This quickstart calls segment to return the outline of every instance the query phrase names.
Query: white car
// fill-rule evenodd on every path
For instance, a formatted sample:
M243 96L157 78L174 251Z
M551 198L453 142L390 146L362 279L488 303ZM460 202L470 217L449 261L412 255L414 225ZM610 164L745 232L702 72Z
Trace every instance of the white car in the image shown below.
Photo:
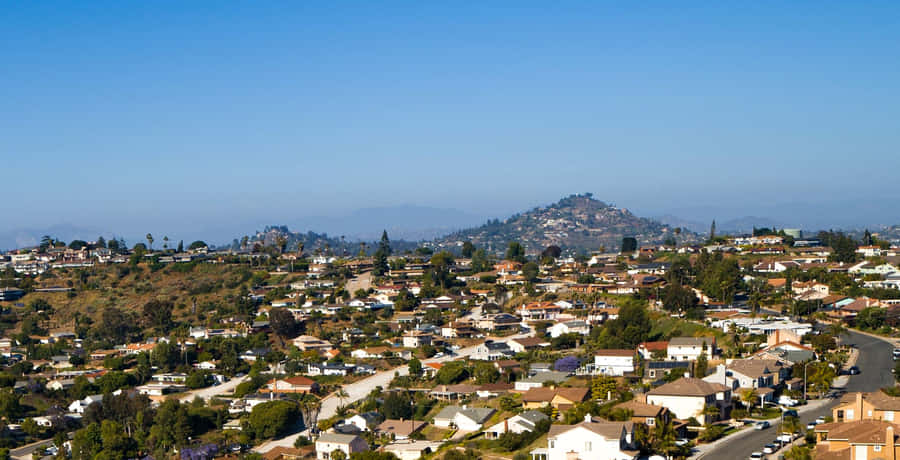
M809 430L814 430L817 425L815 422L811 422L806 425L806 429Z
M763 454L760 452L754 452L750 455L749 459L752 460L762 460L763 458Z
M793 441L793 436L790 434L786 433L782 433L777 436L776 440L780 442L787 443L789 443Z
M773 454L777 450L777 446L774 444L766 444L764 447L762 452L765 454Z
M826 423L826 421L825 416L819 416L815 421L816 424L822 424Z

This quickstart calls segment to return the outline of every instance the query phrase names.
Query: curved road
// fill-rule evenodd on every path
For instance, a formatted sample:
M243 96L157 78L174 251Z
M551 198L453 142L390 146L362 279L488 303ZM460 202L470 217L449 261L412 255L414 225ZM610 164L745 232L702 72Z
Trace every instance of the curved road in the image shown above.
M865 391L863 392L875 391L881 388L895 385L894 377L890 370L894 364L891 356L893 344L884 340L850 330L842 342L850 344L854 344L859 351L859 355L856 364L861 370L861 374L850 377L848 383L844 389L848 392ZM730 460L747 459L754 451L762 451L763 446L768 443L772 443L777 434L778 424L773 424L772 428L755 432L736 438L730 442L724 442L718 447L702 456L703 460L711 460L726 459ZM800 414L801 421L804 426L818 417L831 415L831 411L838 401L834 399L823 407Z

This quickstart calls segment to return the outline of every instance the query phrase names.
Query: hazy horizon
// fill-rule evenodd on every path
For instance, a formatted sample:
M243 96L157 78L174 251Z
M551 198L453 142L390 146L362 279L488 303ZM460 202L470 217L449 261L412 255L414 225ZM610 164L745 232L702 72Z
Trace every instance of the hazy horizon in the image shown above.
M327 4L221 2L211 6L181 3L49 2L6 5L0 21L6 72L0 72L0 150L8 199L0 201L0 237L61 226L130 237L151 233L177 239L205 238L221 243L269 224L284 224L301 231L326 231L360 210L409 206L452 211L411 223L421 230L444 228L456 216L467 225L552 203L568 194L586 192L645 217L671 216L702 223L754 216L801 228L856 228L900 223L895 204L900 197L893 172L899 171L900 65L896 58L900 36L900 5L888 2L863 4L771 3L705 6L522 2L479 4L413 4L396 2ZM371 231L363 227L338 230L347 235Z

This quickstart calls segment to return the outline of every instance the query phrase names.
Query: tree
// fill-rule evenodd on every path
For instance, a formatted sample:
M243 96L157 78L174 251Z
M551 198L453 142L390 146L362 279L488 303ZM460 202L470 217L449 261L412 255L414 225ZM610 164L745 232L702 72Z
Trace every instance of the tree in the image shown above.
M183 240L179 240L176 251L177 253L181 253L184 252Z
M380 241L377 250L375 251L373 265L373 273L377 276L382 276L389 271L388 257L391 255L391 250L390 241L386 232L386 230L384 230Z
M170 301L162 301L154 299L146 303L142 309L143 317L146 326L153 327L161 333L166 334L172 326L172 314L174 306Z
M199 240L192 242L188 247L189 250L199 250L205 248L209 247L208 246L205 242L201 240Z
M404 393L396 391L392 391L385 397L382 405L381 412L387 419L407 419L411 417L413 409L410 398Z
M458 383L466 379L469 375L468 370L463 362L457 361L453 361L444 364L436 374L436 380L438 384L446 385Z
M269 313L269 323L272 331L282 339L290 338L295 336L298 328L298 324L291 312L283 308L272 308Z
M810 448L806 446L795 445L790 448L784 455L785 460L812 460L813 458L812 453Z
M168 248L168 243L169 239L167 235L164 235L163 240L164 244L163 246L164 250L167 250Z
M256 439L261 439L277 437L288 433L293 423L300 415L300 410L296 403L289 401L280 401L276 400L259 404L254 407L249 418L249 430Z
M416 358L412 358L408 364L409 375L416 377L418 377L421 375L423 367L421 361Z
M699 355L695 363L695 368L694 377L703 379L706 375L708 370L708 361L707 357L705 353L706 349L706 344L705 341L703 346L704 352Z
M562 251L560 247L556 245L550 245L544 249L541 254L541 258L544 259L548 258L557 259L561 256Z
M716 235L716 224L715 219L713 219L711 225L709 235L709 240L711 241L715 239Z
M497 382L500 378L500 374L497 368L493 364L486 362L478 362L474 365L473 376L475 378L476 384L483 385Z
M554 369L558 371L565 372L573 372L578 369L580 365L580 361L577 357L573 356L566 356L555 361L554 365Z
M757 399L757 396L755 390L751 388L746 388L741 391L740 396L741 401L743 402L748 411L748 414L752 414L753 408Z
M521 272L526 281L531 282L538 278L539 270L537 263L533 262L528 262L523 265Z
M637 249L637 242L636 238L632 237L625 237L622 239L621 250L621 254L634 253Z
M515 241L509 242L505 257L508 260L515 261L521 263L526 263L525 251L523 246L519 242Z
M475 248L472 242L470 241L465 241L462 246L461 253L464 258L472 258L473 254L474 254Z
M148 242L148 246L151 252L152 252L152 246L154 239L152 235L153 234L148 233L145 238Z

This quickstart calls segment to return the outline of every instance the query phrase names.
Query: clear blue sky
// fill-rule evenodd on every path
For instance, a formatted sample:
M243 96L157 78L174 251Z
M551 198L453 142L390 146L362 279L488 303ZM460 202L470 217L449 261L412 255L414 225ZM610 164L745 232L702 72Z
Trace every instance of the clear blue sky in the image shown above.
M498 216L584 191L650 216L667 212L757 214L776 208L820 213L846 210L872 222L900 223L897 213L900 128L900 3L884 2L787 2L614 4L610 2L47 2L4 3L0 18L0 167L6 195L0 202L0 231L67 223L123 233L246 233L245 223L291 223L302 216L342 214L358 208L410 203ZM873 206L855 206L860 199L878 200Z

